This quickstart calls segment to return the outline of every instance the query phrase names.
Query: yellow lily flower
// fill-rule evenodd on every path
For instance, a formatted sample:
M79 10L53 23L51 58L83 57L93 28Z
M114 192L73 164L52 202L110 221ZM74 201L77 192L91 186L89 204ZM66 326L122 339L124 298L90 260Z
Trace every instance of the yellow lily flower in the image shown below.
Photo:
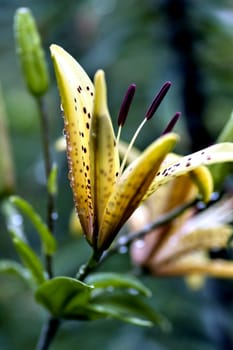
M162 136L154 142L136 159L125 168L119 161L118 140L115 136L107 105L107 97L105 80L103 71L99 70L95 75L93 83L80 65L67 52L57 45L51 45L51 51L63 108L69 170L69 177L77 213L86 238L95 251L100 254L108 248L121 228L138 206L144 200L160 186L175 177L199 167L201 165L224 161L233 160L233 145L229 143L215 146L193 155L193 158L187 157L182 158L178 163L174 161L165 168L159 169L166 155L171 151L178 139L176 134L169 132ZM204 196L209 197L209 185L203 187ZM149 119L149 113L145 119Z

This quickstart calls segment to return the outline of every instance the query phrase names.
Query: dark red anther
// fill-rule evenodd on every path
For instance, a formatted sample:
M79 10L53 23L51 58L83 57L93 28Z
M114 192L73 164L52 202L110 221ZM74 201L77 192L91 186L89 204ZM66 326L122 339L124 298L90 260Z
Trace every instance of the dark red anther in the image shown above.
M128 88L122 103L119 114L118 119L118 126L123 126L125 122L127 116L136 90L136 86L135 84L131 84Z
M166 95L171 85L171 82L169 81L167 82L164 83L164 84L157 95L155 97L153 101L147 111L145 117L147 120L151 119L156 111L160 105L162 101Z
M180 111L179 113L178 111L171 119L166 127L162 133L162 135L166 134L172 131L177 122L181 115Z

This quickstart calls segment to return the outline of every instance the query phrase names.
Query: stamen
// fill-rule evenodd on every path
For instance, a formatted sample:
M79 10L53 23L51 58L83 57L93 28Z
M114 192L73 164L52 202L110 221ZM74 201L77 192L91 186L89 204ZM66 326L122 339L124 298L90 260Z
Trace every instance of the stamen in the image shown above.
M133 98L136 90L136 86L135 84L131 84L128 88L121 105L120 110L118 117L118 125L119 127L116 142L118 144L120 137L121 131L127 117L130 107L132 103Z
M162 101L166 95L171 85L171 83L172 82L168 81L164 83L164 84L157 95L155 97L153 101L147 111L145 117L147 120L151 119L154 114L160 105Z
M166 127L162 133L162 135L164 135L172 131L177 122L181 115L180 111L179 113L178 111L171 119Z
M144 119L139 126L131 140L125 155L122 162L120 169L120 175L123 172L125 165L127 161L128 156L139 133L143 127L144 125L147 121L147 120L145 117Z
M164 83L164 84L157 95L155 97L147 112L146 113L144 120L141 123L133 136L133 138L131 140L127 150L122 162L120 169L120 174L123 172L125 165L127 161L128 156L139 133L147 121L152 118L155 112L158 108L163 99L166 95L171 85L171 82L169 81L167 82ZM118 138L117 136L117 140L119 140Z
M125 122L127 116L136 90L136 86L135 84L131 84L128 88L122 103L119 114L118 119L118 126L123 126Z

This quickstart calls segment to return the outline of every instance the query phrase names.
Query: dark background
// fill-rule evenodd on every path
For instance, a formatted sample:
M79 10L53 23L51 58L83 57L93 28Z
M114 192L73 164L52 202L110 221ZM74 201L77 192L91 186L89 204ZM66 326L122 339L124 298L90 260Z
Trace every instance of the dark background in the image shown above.
M13 19L16 8L24 6L30 7L37 21L48 60L51 78L51 86L46 98L49 116L52 155L59 167L58 184L59 192L56 202L59 217L56 223L56 232L60 247L55 259L56 273L72 275L89 255L89 248L82 238L74 238L69 232L69 218L73 203L67 176L65 155L56 152L52 143L62 134L63 126L59 108L60 104L49 54L49 44L54 43L61 45L80 61L91 77L98 68L104 68L107 77L109 106L114 126L124 92L130 83L137 83L137 91L133 106L122 134L124 139L129 140L143 117L155 93L166 80L171 80L173 85L157 114L144 128L137 141L137 147L142 148L158 137L175 111L182 111L182 118L176 128L182 139L177 149L182 154L199 149L212 143L229 117L232 110L233 92L233 6L231 1L171 0L114 0L62 1L48 0L32 1L0 0L0 80L6 105L16 178L16 192L32 203L42 216L46 216L44 169L40 142L38 114L35 102L26 89L15 53L13 29ZM51 350L74 349L135 350L139 349L178 350L227 350L233 348L232 282L207 280L203 290L192 291L182 279L165 279L146 276L142 279L153 291L152 305L169 319L172 326L169 331L163 332L157 328L145 329L110 320L89 323L67 322L61 328ZM10 276L0 276L0 349L34 349L46 313L34 301L31 292L24 283ZM1 239L0 257L17 259L9 237L6 231L3 217L1 215L0 230ZM105 270L128 271L131 267L128 257L122 255L111 260ZM31 227L25 222L26 231L33 246L39 251L38 243Z

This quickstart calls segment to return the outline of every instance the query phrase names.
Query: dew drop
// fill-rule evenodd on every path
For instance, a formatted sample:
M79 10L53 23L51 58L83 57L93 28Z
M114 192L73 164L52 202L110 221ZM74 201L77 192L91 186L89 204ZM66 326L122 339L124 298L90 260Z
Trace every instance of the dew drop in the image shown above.
M51 216L52 220L57 220L58 218L58 213L55 211L51 213Z
M124 246L121 246L118 250L119 253L122 254L126 254L128 251L128 247L123 245Z
M220 196L218 192L213 192L211 195L211 201L217 201L218 200Z
M126 236L122 236L118 239L118 243L121 245L123 245L127 243L127 237Z
M140 293L138 291L132 288L129 288L128 290L129 294L133 295L137 295Z
M11 216L11 221L14 226L18 226L22 225L23 221L23 219L21 215L19 214L15 214Z

